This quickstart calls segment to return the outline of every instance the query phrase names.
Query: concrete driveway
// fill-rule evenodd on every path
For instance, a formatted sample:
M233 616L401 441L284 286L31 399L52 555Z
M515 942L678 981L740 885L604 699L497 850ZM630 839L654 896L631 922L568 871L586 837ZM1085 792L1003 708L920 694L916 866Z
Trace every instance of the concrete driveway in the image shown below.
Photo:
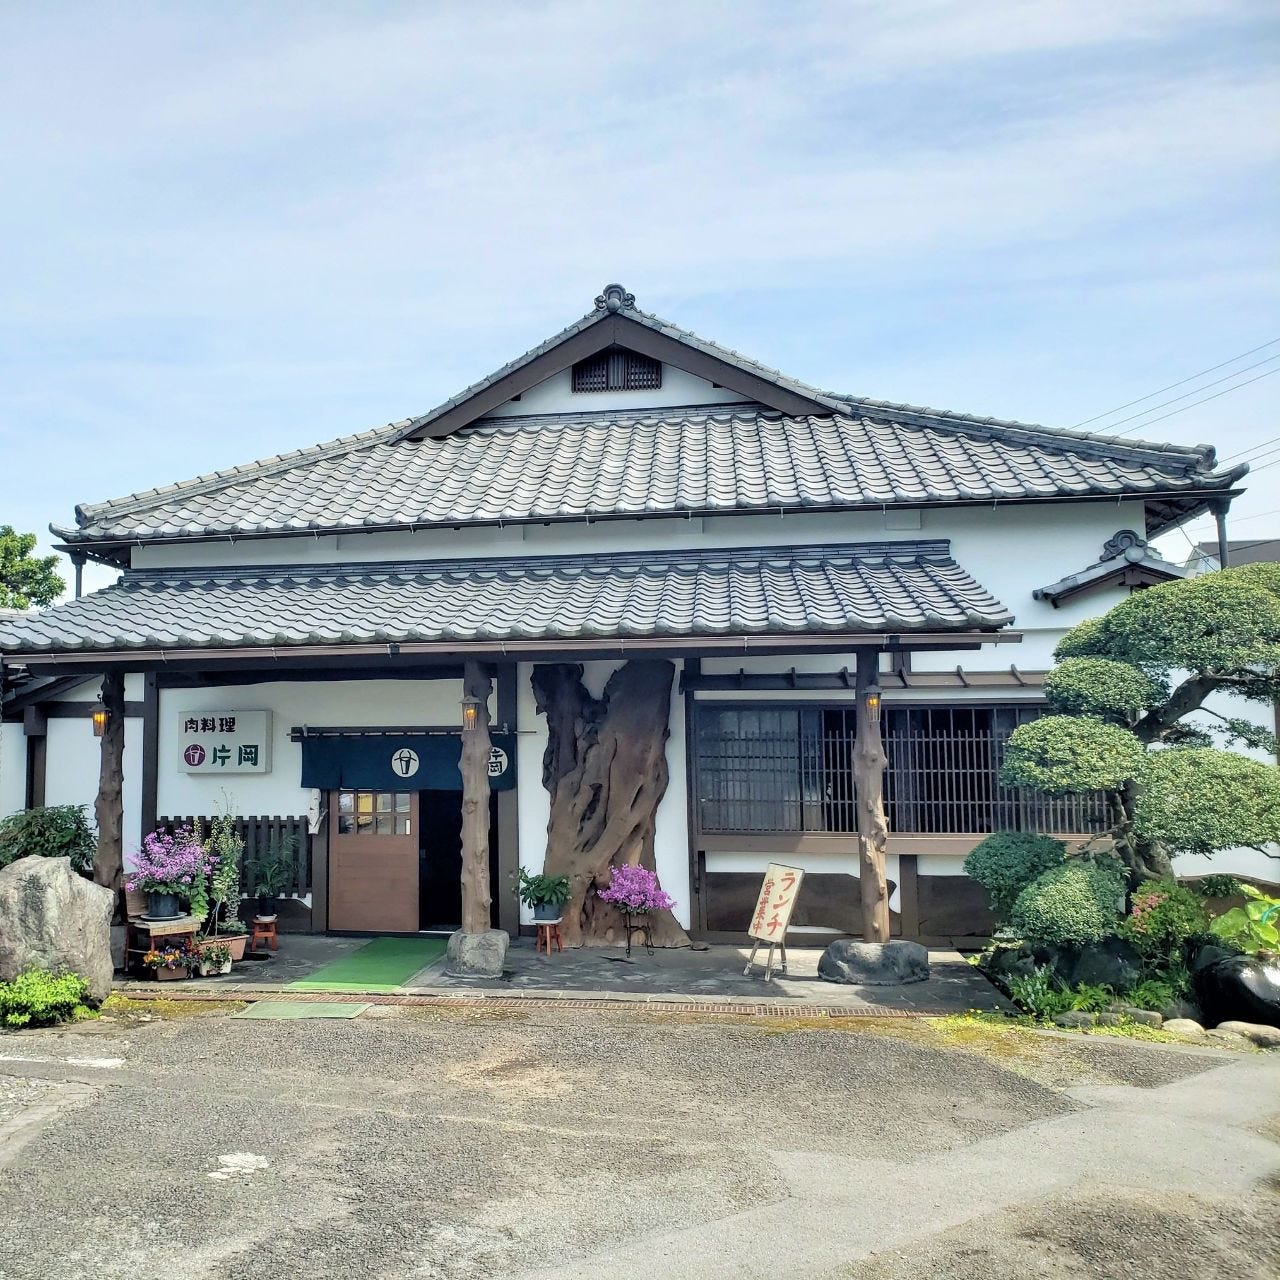
M0 1037L0 1278L18 1280L135 1277L592 1277L932 1277L1270 1277L1280 1252L1280 1055L1175 1049L1110 1039L941 1030L919 1021L712 1019L640 1011L451 1008L377 1009L345 1021L253 1021L212 1014Z

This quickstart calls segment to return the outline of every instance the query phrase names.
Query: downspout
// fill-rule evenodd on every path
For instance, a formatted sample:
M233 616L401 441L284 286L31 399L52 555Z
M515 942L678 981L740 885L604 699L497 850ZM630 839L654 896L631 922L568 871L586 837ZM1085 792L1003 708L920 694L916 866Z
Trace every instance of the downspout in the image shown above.
M1215 518L1217 533L1219 566L1223 569L1229 567L1229 544L1227 532L1226 516L1231 502L1227 501L1215 506Z

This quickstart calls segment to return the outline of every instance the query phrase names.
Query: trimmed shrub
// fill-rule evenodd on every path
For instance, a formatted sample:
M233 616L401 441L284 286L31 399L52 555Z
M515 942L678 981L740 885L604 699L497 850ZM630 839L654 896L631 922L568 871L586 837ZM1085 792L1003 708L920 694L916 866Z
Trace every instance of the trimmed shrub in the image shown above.
M96 837L84 805L63 805L36 808L12 814L0 821L0 869L26 856L69 857L74 871L91 878L96 847Z
M1065 844L1045 835L1020 832L997 832L985 839L974 848L964 862L965 873L985 888L990 898L993 915L1002 923L1008 920L1015 901L1022 890L1049 868L1064 863L1066 855Z
M1010 915L1010 924L1029 943L1040 946L1081 945L1099 941L1117 932L1124 877L1119 864L1113 860L1100 861L1074 858L1043 872L1018 895Z
M1194 938L1208 933L1209 919L1201 898L1189 888L1171 880L1144 882L1131 896L1130 913L1120 929L1121 935L1134 945L1148 962L1182 957L1185 944Z
M31 967L9 982L0 984L0 1026L13 1029L30 1026L43 1026L93 1016L93 1009L88 1005L89 985L84 978L72 973L55 974Z

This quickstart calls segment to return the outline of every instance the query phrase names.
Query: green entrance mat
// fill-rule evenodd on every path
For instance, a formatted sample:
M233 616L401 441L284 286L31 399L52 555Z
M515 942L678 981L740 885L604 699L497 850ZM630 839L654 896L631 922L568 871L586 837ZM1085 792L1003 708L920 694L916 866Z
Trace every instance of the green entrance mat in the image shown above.
M269 1001L257 1001L233 1016L237 1018L283 1020L312 1019L345 1019L356 1018L371 1006L361 1003Z
M313 991L344 991L378 993L396 993L413 974L441 957L446 951L447 941L437 938L398 938L389 937L375 939L348 955L317 970L308 977L288 984L286 990Z

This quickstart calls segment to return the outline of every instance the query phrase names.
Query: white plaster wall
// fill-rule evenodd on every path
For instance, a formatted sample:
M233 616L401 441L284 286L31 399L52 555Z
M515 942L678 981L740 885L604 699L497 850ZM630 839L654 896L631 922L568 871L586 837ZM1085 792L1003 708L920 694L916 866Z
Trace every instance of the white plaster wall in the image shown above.
M685 928L690 925L691 891L688 845L685 731L683 699L678 691L682 665L678 660L671 698L670 731L666 753L669 778L667 790L655 814L655 866L661 886L677 900L674 915ZM521 856L525 866L536 872L544 865L551 798L542 784L542 761L547 743L546 718L536 712L530 679L533 665L524 663L518 665L518 764L520 771L518 814ZM585 662L582 682L593 696L600 697L608 679L621 662ZM521 923L531 923L532 911L522 905Z
M164 689L160 690L159 733L158 814L164 816L208 815L225 808L224 791L233 810L246 815L306 815L310 792L301 786L301 744L289 740L291 727L400 726L442 727L460 725L461 680L416 681L408 680L335 681L285 682L193 689ZM180 720L191 712L268 710L272 712L272 766L270 774L191 775L180 768Z
M25 808L26 754L26 740L21 722L0 722L0 819Z
M94 810L99 781L101 756L100 740L94 736L91 721L88 716L47 720L45 803L50 806L72 804L87 806L90 822L95 823ZM141 798L142 720L138 717L127 717L125 723L125 745L123 761L123 841L126 865L140 842Z
M520 399L509 401L489 412L488 417L512 417L556 413L588 413L700 404L750 403L749 398L665 363L662 369L662 386L653 389L573 393L571 370L565 369L523 393Z

